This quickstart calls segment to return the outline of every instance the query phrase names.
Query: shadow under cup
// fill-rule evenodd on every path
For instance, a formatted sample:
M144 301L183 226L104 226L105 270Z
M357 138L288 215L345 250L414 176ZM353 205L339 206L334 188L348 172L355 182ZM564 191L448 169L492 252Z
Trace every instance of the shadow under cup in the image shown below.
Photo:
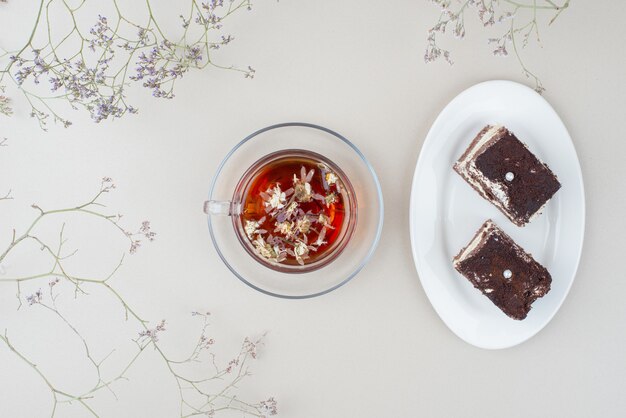
M308 298L328 293L351 280L369 261L379 241L384 213L381 188L375 172L363 154L348 140L336 132L317 125L295 122L269 126L251 134L238 143L223 159L212 180L208 200L205 204L210 235L218 255L233 274L249 286L261 292L272 296L295 299ZM265 168L278 158L308 158L322 163L336 173L344 187L342 194L344 215L341 225L332 241L327 239L329 245L318 254L311 253L311 259L305 261L305 265L269 262L259 256L250 238L246 234L242 204L246 200L247 190ZM274 233L275 225L268 223L261 226L269 232ZM281 188L285 190L293 186L293 181L283 181Z

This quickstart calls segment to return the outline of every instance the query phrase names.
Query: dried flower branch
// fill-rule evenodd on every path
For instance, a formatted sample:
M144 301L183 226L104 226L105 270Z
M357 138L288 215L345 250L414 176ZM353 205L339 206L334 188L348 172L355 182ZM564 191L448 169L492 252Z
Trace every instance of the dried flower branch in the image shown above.
M12 190L10 188L9 190L5 195L0 197L0 201L5 200L11 200L14 198L11 195Z
M4 200L13 200L13 196L11 196L11 194L12 190L10 188L9 190L4 196L0 196L0 202ZM7 140L6 138L2 138L1 140L0 138L0 148L8 146L7 145Z
M3 114L7 116L11 116L13 112L13 110L10 105L10 98L9 98L3 94L0 94L0 114ZM0 93L4 93L5 91L5 87L1 85L0 86Z
M0 264L17 248L27 242L35 242L50 259L51 267L39 273L20 277L0 277L0 283L14 283L17 287L18 311L23 305L23 300L29 307L47 310L73 333L82 345L91 368L95 371L96 379L92 385L76 393L62 390L61 385L49 378L36 362L22 354L9 338L6 329L0 339L21 361L29 365L48 387L53 400L51 414L53 418L60 404L71 403L80 405L91 415L98 416L92 404L92 399L105 389L116 396L115 383L126 378L128 371L149 347L153 348L159 359L171 375L179 390L181 418L202 415L211 417L228 410L241 412L245 416L263 417L277 414L276 403L273 398L259 402L247 402L238 398L234 392L241 381L249 375L248 363L257 357L257 348L262 342L262 337L256 340L244 339L239 353L225 365L219 366L212 351L215 340L207 335L209 313L193 312L193 316L202 318L202 325L200 335L189 356L181 360L170 358L160 343L160 337L167 329L165 319L152 328L111 284L111 280L124 262L124 256L106 277L85 277L71 273L66 265L66 260L77 252L65 250L67 240L64 235L65 223L60 229L58 242L54 244L47 242L36 234L37 228L43 220L59 214L76 213L105 221L130 242L130 254L134 254L144 238L151 242L155 236L146 220L136 232L130 232L120 224L121 215L108 215L101 210L104 206L100 201L103 195L113 190L115 186L110 178L104 177L96 196L85 203L63 209L43 210L37 205L31 205L38 212L32 223L20 234L14 233L10 243L0 256ZM135 350L121 367L109 366L106 374L113 377L104 379L103 366L111 353L100 359L94 358L90 344L70 318L57 305L60 289L68 286L73 290L74 298L87 296L86 287L93 287L101 289L124 308L127 320L134 321L138 327ZM202 361L205 356L214 369L201 378L190 378L183 368L186 364ZM22 298L21 284L27 282L43 282L47 282L48 294L40 289ZM216 382L221 385L217 391L214 386Z
M493 55L498 56L508 56L511 48L526 77L533 80L536 92L541 93L545 90L539 78L528 69L520 53L520 49L527 47L532 37L540 44L538 13L553 13L548 25L552 24L564 10L569 7L570 0L562 0L560 5L550 0L529 0L529 4L519 0L430 0L441 8L441 12L438 22L428 31L427 44L424 60L428 63L442 58L452 65L451 51L441 48L438 44L438 36L446 34L446 30L450 28L454 36L461 39L465 37L465 16L468 10L474 9L481 23L486 27L498 25L503 25L507 29L501 36L488 39L488 43L493 46Z
M4 196L0 197L0 201L7 200L12 200L13 198L11 195L12 190L10 189L9 189ZM4 138L0 139L0 147L4 147L7 146L6 141L7 143L7 138Z
M221 33L225 19L239 10L251 10L251 0L188 0L186 15L180 14L181 24L180 34L165 33L155 15L150 0L145 1L146 20L142 22L133 21L124 15L118 0L111 0L117 14L112 19L102 16L94 17L94 24L87 32L77 24L77 15L88 1L83 0L74 8L64 0L40 0L37 17L29 39L20 49L13 51L0 51L0 87L12 83L25 98L31 109L30 113L44 130L50 118L66 127L72 124L63 114L58 103L65 101L74 109L85 109L95 122L122 117L128 113L136 113L137 109L127 102L126 92L130 82L136 82L151 90L154 97L170 99L174 97L174 84L190 70L211 67L241 72L246 78L253 78L255 71L252 67L242 68L220 65L213 60L213 53L233 41L235 37ZM51 19L50 10L62 8L74 25L67 28L56 27L53 23L65 19ZM10 115L12 111L8 97L0 94L0 113ZM54 38L53 33L64 33L61 37ZM42 88L41 84L47 84L48 89Z

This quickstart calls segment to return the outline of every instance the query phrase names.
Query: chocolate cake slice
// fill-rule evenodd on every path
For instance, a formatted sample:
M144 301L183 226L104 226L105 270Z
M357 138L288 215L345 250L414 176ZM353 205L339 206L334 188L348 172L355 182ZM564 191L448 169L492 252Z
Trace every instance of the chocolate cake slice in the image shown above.
M507 128L498 125L494 126L489 125L481 130L454 166L454 170L458 173L487 200L494 204L517 226L523 226L542 210L545 205L559 189L561 185L551 170L542 162L511 132Z
M550 289L552 279L548 270L536 261L518 245L492 221L488 220L482 226L471 241L453 260L454 268L464 276L508 316L517 320L525 319L534 301L547 293Z

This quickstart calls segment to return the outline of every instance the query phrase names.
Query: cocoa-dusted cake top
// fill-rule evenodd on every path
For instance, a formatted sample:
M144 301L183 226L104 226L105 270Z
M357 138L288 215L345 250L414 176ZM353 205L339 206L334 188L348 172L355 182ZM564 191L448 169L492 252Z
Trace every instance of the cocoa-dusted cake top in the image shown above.
M489 125L482 129L453 168L486 199L490 201L495 205L514 223L519 226L523 226L535 216L561 187L556 177L546 164L541 161L511 132L506 127Z
M454 267L508 316L517 320L525 319L531 308L532 303L537 299L543 296L550 290L551 276L547 269L536 261L518 245L492 221L488 220L484 223L470 242L454 259Z

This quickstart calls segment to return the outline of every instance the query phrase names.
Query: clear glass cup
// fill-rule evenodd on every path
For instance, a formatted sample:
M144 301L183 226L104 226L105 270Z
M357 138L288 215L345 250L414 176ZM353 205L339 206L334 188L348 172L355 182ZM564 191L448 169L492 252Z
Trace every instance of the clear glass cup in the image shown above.
M321 126L298 122L273 125L253 133L244 139L231 150L220 164L211 184L208 201L204 203L204 210L207 214L210 234L218 255L230 270L242 281L256 290L272 296L297 299L318 296L329 292L345 284L357 274L370 259L378 243L382 229L384 208L380 185L374 170L359 150L349 141L339 134ZM269 262L258 256L244 232L241 222L241 204L249 182L261 168L273 159L290 154L295 155L313 156L336 170L346 186L346 218L342 225L342 233L325 255L314 262L300 266Z
M276 151L257 160L243 175L237 185L230 201L207 201L205 212L214 216L230 216L234 230L240 243L249 255L267 268L286 273L307 273L323 267L336 259L346 247L355 229L357 222L357 203L356 194L348 178L338 166L323 156L310 150L288 149L289 150ZM263 175L272 164L286 160L304 160L313 162L317 166L322 165L338 176L338 180L342 186L339 193L344 211L342 214L343 220L331 245L318 253L314 253L311 259L303 264L278 262L272 261L259 255L251 241L246 234L242 215L243 205L254 182L259 176ZM269 225L270 230L274 227Z

